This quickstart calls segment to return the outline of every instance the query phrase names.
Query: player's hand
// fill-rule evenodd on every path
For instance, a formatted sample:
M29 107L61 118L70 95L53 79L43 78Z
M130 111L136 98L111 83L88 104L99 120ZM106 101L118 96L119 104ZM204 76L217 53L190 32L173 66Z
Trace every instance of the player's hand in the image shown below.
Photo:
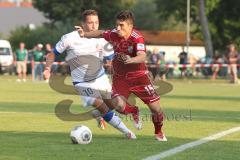
M44 79L48 80L49 79L51 74L50 71L50 67L46 67L43 73Z
M121 55L122 57L123 62L124 60L124 64L129 64L134 63L133 58L132 58L128 55L123 54Z
M78 32L80 36L80 37L84 37L84 32L82 27L80 26L74 26L75 28Z
M133 59L128 55L127 55L123 53L120 54L120 58L124 63L125 64L129 64L134 63Z
M123 53L119 53L119 59L124 62L129 59L130 59L130 56Z
M133 59L132 58L128 58L128 59L124 61L124 64L130 64L135 63Z

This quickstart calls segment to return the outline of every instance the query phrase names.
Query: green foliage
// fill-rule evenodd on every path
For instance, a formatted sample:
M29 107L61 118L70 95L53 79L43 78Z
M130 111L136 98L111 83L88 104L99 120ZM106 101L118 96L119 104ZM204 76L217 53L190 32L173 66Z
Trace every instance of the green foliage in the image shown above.
M134 2L130 0L122 0L117 3L115 2L117 1L93 0L72 0L68 1L62 0L61 1L57 0L51 0L47 1L41 0L35 0L33 3L34 7L35 7L41 11L43 11L45 16L51 20L53 22L59 21L64 22L68 21L69 22L75 25L75 24L79 24L81 19L81 14L84 10L89 9L93 9L98 10L102 28L103 27L108 27L113 26L113 22L114 17L117 12L130 6Z
M34 31L30 31L29 29L22 27L13 32L10 38L15 47L19 41L26 41L28 46L29 47L33 47L35 43L42 41L42 43L48 41L54 44L62 34L72 30L72 26L79 25L81 18L81 13L86 9L95 9L99 12L100 24L100 28L110 28L114 27L114 17L119 10L130 9L135 13L136 19L136 27L143 30L161 30L184 31L186 30L186 16L187 0L173 0L169 1L163 0L120 0L116 1L104 0L68 0L70 1L62 0L34 0L33 3L34 7L43 12L45 16L51 20L51 25L38 28ZM239 15L240 5L240 1L230 0L227 1L223 0L206 0L205 11L208 18L209 26L213 42L214 49L224 49L226 45L233 42L240 45L240 19ZM191 36L203 39L203 36L199 19L198 0L191 0ZM4 35L0 34L0 38L4 37Z
M239 15L240 5L240 1L231 0L225 1L227 0L206 0L206 9L205 11L208 18L209 26L213 42L214 49L224 49L226 45L232 42L236 43L236 44L240 45L240 19ZM168 2L168 3L164 0L156 0L157 7L163 17L167 19L166 17L174 16L178 22L186 23L186 1L173 0ZM191 0L191 31L193 36L203 39L199 18L198 0ZM169 21L169 26L172 23Z
M131 8L133 1L131 0L121 0L117 2L116 1L104 0L97 0L97 7L95 9L98 11L100 20L100 27L104 28L108 28L111 27L111 28L115 26L115 22L114 20L115 16L119 11L124 10Z
M34 8L35 7L41 11L43 11L45 16L51 20L53 22L59 21L66 22L67 20L74 23L78 22L81 16L81 13L84 9L89 8L96 8L96 0L90 0L86 1L82 0L73 0L69 1L61 0L52 0L48 1L42 0L37 0L33 1Z
M6 38L4 34L0 32L0 39L6 39Z
M209 21L213 27L212 26L212 30L216 32L216 34L213 34L213 39L217 41L214 41L214 45L218 48L224 49L229 43L235 43L240 46L240 36L239 38L240 32L240 19L239 15L240 5L240 1L230 0L227 1L222 0L218 3L218 7L216 7L212 10L209 13Z
M67 21L75 25L79 25L81 18L81 13L86 9L95 9L98 11L100 20L100 27L105 28L114 27L114 18L117 13L121 10L127 9L131 9L135 14L136 18L136 24L137 28L145 30L158 30L163 29L169 30L169 27L174 30L175 29L180 30L177 28L183 28L182 23L178 23L173 16L166 16L165 11L158 7L154 0L120 0L116 1L96 0L81 0L61 1L53 0L47 1L39 0L35 0L33 4L38 9L44 12L44 15L48 18L53 22L59 21L63 22ZM168 26L168 20L172 24Z
M25 42L26 44L26 48L30 49L34 47L36 44L40 43L45 44L47 43L54 44L59 40L62 35L68 32L74 28L68 24L64 24L59 22L60 23L55 23L55 25L51 26L52 25L47 25L40 27L36 28L35 30L31 30L27 27L20 27L16 29L17 30L11 32L11 37L10 35L9 39L14 49L16 49L18 46L19 42Z
M134 12L136 20L135 24L138 29L145 30L158 30L160 29L161 21L158 16L157 9L157 7L153 0L147 0L149 1L143 0L137 0L136 4L133 6L132 11Z

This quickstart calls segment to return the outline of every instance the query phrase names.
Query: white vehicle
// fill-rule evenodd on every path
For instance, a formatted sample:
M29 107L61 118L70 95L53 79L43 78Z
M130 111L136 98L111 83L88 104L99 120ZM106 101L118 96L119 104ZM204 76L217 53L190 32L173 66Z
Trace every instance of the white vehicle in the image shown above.
M92 133L90 129L86 126L82 125L80 125L75 127L71 130L70 137L71 139L73 144L89 144L91 142L92 138Z
M0 73L4 73L7 72L11 74L13 70L13 54L11 46L9 41L5 40L0 40Z

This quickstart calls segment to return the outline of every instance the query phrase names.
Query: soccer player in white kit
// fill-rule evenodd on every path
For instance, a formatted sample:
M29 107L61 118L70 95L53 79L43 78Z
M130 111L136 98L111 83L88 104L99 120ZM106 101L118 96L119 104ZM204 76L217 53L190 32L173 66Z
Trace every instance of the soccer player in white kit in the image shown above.
M134 133L126 127L119 117L112 111L111 111L107 105L111 104L111 90L112 88L109 80L104 70L103 65L101 60L105 53L108 53L104 49L107 43L104 39L94 38L88 38L80 37L77 31L74 31L67 34L63 35L60 41L58 42L53 50L53 53L49 54L46 59L46 65L44 73L45 78L48 79L50 76L50 71L51 65L54 61L55 56L59 55L66 52L66 57L65 59L69 66L70 66L72 81L75 88L78 92L81 98L83 98L85 105L88 106L92 105L98 110L105 121L123 133L129 139L137 139ZM85 10L82 15L83 20L82 21L83 29L86 31L91 31L98 30L99 24L98 13L94 10Z

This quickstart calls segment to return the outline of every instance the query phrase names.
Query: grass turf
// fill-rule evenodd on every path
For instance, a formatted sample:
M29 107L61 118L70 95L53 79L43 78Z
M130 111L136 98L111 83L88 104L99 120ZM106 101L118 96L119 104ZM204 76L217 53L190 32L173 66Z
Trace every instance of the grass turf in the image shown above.
M122 116L123 122L136 133L138 139L134 141L125 140L120 133L108 125L106 130L102 131L97 128L95 120L76 122L68 122L59 120L55 115L54 110L57 103L64 99L72 99L74 103L71 109L73 112L80 113L85 111L82 107L78 96L60 94L54 91L45 83L35 82L17 83L14 76L0 76L0 143L0 160L24 160L28 159L35 160L50 159L48 160L83 159L142 159L148 156L156 154L174 147L183 144L238 126L240 121L240 85L229 84L222 80L211 82L208 80L179 80L169 81L174 85L174 90L170 93L161 97L161 104L165 111L166 119L164 129L169 141L165 143L155 141L153 135L153 127L148 114L149 112L146 106L139 100L137 102L141 109L143 122L143 130L137 132L133 127L130 117L126 117ZM240 137L239 132L199 146L195 147L175 155L166 158L167 160L190 159L202 159L206 160L219 159L239 159ZM69 136L70 129L78 124L83 124L88 126L93 132L93 140L91 144L87 145L72 145Z

